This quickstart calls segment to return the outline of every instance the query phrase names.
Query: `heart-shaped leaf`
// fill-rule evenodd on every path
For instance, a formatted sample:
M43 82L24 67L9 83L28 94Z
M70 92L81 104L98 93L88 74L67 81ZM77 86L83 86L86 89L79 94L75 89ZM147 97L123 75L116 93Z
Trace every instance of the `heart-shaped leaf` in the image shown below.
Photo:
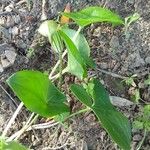
M90 57L90 48L86 39L80 32L74 41L72 41L75 45L78 50L83 58L86 64L92 68L96 67L95 66L95 63L93 61ZM61 29L63 30L63 33L64 31L66 35L71 39L73 39L73 38L77 31L72 29L66 28Z
M62 31L59 31L59 32L61 36L64 41L68 51L68 61L67 68L68 72L72 73L72 74L77 76L78 78L82 79L87 76L86 64L85 64L84 60L79 52L77 48L70 38Z
M114 25L124 24L124 23L120 17L116 14L109 10L105 8L99 7L90 7L86 8L78 12L65 13L64 11L63 15L66 15L64 16L69 17L75 21L79 26L86 26L92 23L101 22L106 22L110 23Z
M127 118L115 109L111 103L110 102L109 96L107 92L99 81L95 79L90 82L90 86L91 87L94 87L87 90L90 91L87 93L85 89L82 86L78 85L75 84L71 85L71 90L78 99L87 106L90 107L98 118L102 125L106 130L108 133L112 138L122 149L126 150L130 150L131 134L131 130L129 122ZM91 105L91 100L92 98L93 103ZM95 85L93 86L91 86L91 85Z
M47 117L51 117L60 114L64 112L68 112L69 110L68 106L65 103L66 98L65 95L60 92L52 83L48 78L47 76L40 72L36 71L30 71L24 70L26 71L20 71L12 75L7 81L8 84L19 98L30 111L37 113L42 116Z

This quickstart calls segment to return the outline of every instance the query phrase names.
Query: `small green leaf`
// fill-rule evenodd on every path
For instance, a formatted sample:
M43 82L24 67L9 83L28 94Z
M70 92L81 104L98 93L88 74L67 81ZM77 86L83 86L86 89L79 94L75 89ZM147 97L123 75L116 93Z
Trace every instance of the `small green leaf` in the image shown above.
M73 92L80 101L89 107L93 106L92 105L92 100L83 87L79 85L74 84L70 86L71 91Z
M140 98L141 100L140 94L140 90L139 89L135 89L133 95L131 95L131 98L137 103L139 103Z
M112 138L122 149L126 150L130 150L131 134L131 130L130 125L128 119L115 109L113 105L111 104L108 93L107 92L103 86L99 81L95 79L89 82L91 88L89 90L89 94L91 95L91 99L90 97L86 91L84 90L82 86L77 85L73 85L71 86L71 90L78 99L83 103L92 109L95 114L98 118L102 125L106 130ZM90 103L93 102L93 104Z
M15 141L7 142L6 142L2 139L0 139L0 150L30 150L28 149L19 143Z
M136 120L133 122L133 128L139 129L143 129L145 127L143 125L144 123L140 121Z
M105 22L112 23L114 25L124 24L123 20L116 14L109 10L105 8L99 7L89 7L87 8L86 8L78 12L64 13L63 14L64 16L69 17L75 21L79 26L86 26L92 23L101 22Z
M136 21L140 18L140 15L138 13L134 13L134 14L129 16L125 18L125 25L129 26L130 24Z
M86 67L84 60L78 50L75 45L72 41L63 31L59 31L60 34L66 45L68 52L68 61L67 68L68 72L72 73L72 74L77 76L78 78L82 79L87 76L87 72Z
M39 114L40 115L46 117L51 117L60 114L64 112L68 112L69 110L68 106L65 103L66 98L65 95L60 92L52 83L48 78L47 76L40 72L36 71L29 71L25 70L27 71L20 71L12 75L7 81L8 84L19 98L29 110Z
M148 105L144 106L144 115L149 116L150 118L150 104L146 104Z
M72 41L75 45L83 58L86 64L92 68L96 67L95 66L95 63L93 61L90 57L90 48L87 41L86 42L86 38L80 33L79 33L75 40L76 41ZM65 33L70 39L74 39L73 38L77 31L72 29L67 28L63 28L62 31L65 32Z

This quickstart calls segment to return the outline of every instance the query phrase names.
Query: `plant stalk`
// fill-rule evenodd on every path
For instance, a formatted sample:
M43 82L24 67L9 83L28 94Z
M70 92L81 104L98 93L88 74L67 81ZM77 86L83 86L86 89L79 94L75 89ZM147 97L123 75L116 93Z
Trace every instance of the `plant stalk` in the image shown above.
M77 115L85 112L91 110L88 106L87 108L80 110L74 113L67 117L65 121L72 117L76 116Z
M146 137L147 131L148 130L144 129L144 135L141 142L140 143L137 148L137 150L140 150L143 144Z
M15 120L20 111L23 106L23 102L21 102L17 109L14 113L10 120L9 121L7 125L2 134L2 137L5 137L8 131L12 124Z

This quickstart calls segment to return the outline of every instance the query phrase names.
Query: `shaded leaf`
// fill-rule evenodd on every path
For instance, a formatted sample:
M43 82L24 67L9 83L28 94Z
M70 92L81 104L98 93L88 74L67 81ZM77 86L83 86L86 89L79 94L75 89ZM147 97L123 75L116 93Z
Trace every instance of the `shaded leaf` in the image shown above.
M52 83L48 78L47 76L40 72L36 71L29 71L25 70L27 71L20 71L12 75L7 81L8 84L19 98L29 110L39 114L40 115L46 117L51 117L60 114L64 112L68 112L69 110L68 106L64 103L66 99L65 95L60 92Z
M116 14L109 10L105 8L99 7L89 7L87 8L86 8L78 12L64 13L62 14L64 15L68 17L69 17L75 21L78 25L83 26L89 25L89 24L97 22L106 22L114 24L112 25L117 25L122 24L124 23L120 17Z
M87 76L86 66L84 61L78 50L75 45L72 41L63 31L59 31L59 32L61 35L66 45L68 52L68 61L67 68L68 72L72 73L72 74L77 76L78 78L82 79Z
M90 107L98 118L102 125L106 130L112 138L122 149L126 150L130 150L131 134L131 130L129 122L127 118L115 109L113 105L111 104L108 93L107 92L103 86L99 81L95 79L91 81L90 80L90 85L92 88L90 88L89 92L91 96L91 99L89 97L88 93L86 93L82 86L77 85L73 85L71 86L71 90L78 99L86 105ZM93 103L92 106L90 100L92 99L93 99ZM84 90L84 94L82 94L82 91ZM91 82L95 86L91 86L92 85ZM91 92L91 89L92 90L94 91Z
M95 63L94 62L90 57L90 48L87 41L86 42L86 38L80 33L79 33L75 40L76 41L72 41L75 45L83 58L86 64L92 68L96 67L95 66ZM63 30L63 33L64 31L66 35L71 39L73 39L73 38L77 31L72 29L66 28L61 29Z

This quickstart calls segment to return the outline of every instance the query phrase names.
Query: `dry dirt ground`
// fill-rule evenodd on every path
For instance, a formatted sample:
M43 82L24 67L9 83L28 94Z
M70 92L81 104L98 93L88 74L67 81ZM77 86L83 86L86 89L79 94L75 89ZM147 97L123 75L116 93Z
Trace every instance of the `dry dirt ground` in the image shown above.
M99 24L91 25L84 30L83 33L87 38L91 47L91 54L97 65L97 72L89 72L102 80L105 84L107 89L111 95L119 96L131 100L129 92L130 87L121 83L122 79L116 77L112 73L118 74L122 76L130 76L137 73L136 83L140 91L141 97L140 104L142 105L150 102L150 86L143 85L143 83L150 73L150 0L69 0L46 0L46 5L44 9L47 19L57 19L58 13L62 11L67 3L70 2L72 10L78 10L88 6L102 6L115 11L124 18L136 12L140 14L140 19L130 26L128 30L129 37L125 38L123 27L119 27L113 28L109 25L103 24ZM57 58L53 53L49 44L42 37L38 35L37 30L42 21L42 0L32 0L32 4L28 5L26 0L1 0L0 3L0 70L0 133L1 133L19 104L18 100L5 83L5 80L12 74L18 70L27 69L34 69L42 71L47 70L51 70L51 66L55 64ZM47 147L52 150L58 149L65 150L117 150L119 149L111 140L105 131L100 126L92 113L83 115L69 121L65 127L61 125L57 125L50 128L25 132L19 140L22 143L34 150L41 150ZM17 118L8 134L10 135L20 129L25 121L30 112L29 112L24 108ZM132 121L138 113L140 106L134 105L130 107L121 107L120 110ZM137 145L141 140L143 136L143 130L133 130L132 143L132 149L136 150ZM147 137L142 147L143 150L150 150L150 136ZM39 117L38 123L44 122L46 120ZM34 51L31 57L29 56L34 48Z

